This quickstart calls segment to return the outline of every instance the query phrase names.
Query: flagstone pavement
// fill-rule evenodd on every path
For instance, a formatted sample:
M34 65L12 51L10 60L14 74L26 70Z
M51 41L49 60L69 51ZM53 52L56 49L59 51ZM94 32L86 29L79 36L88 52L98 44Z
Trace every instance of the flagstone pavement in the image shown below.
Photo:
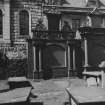
M36 82L36 83L33 81L31 81L33 85L34 89L32 91L33 96L35 96L38 98L31 98L31 102L38 102L42 103L41 102L45 105L65 105L69 104L68 101L69 103L69 98L67 92L66 93L66 88L72 86L83 86L81 85L85 86L86 85L84 80L78 79L71 79L66 78L62 79L57 79L45 80L47 81L43 80L40 82Z
M31 104L35 104L36 102L36 105L67 105L69 101L68 95L66 91L66 88L72 86L83 86L81 85L85 86L86 85L85 81L77 78L61 78L59 79L42 80L29 80L31 83L33 87L32 92L31 90L31 95L30 100ZM6 80L1 80L0 83L0 90L6 89L10 88L9 87Z

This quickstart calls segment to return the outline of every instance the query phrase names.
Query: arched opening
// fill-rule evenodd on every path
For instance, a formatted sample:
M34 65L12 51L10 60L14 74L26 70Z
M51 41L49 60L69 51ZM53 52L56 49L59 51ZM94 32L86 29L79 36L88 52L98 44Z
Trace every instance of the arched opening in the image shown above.
M0 38L3 37L3 17L2 10L0 10Z

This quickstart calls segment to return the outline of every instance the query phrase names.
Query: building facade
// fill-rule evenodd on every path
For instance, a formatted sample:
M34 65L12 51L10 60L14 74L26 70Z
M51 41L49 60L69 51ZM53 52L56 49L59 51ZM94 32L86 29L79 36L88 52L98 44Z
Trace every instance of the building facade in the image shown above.
M76 36L76 32L80 26L86 26L99 27L104 28L105 26L105 1L103 0L78 0L78 3L77 0L1 0L0 3L0 45L7 54L9 58L15 58L16 55L15 50L19 52L19 51L22 52L18 49L25 49L25 51L21 53L20 54L20 58L24 56L25 58L28 55L29 62L32 62L29 64L28 77L30 77L31 78L34 73L33 73L38 71L39 72L41 68L43 72L44 70L42 69L51 69L54 75L58 74L59 75L61 71L61 77L62 75L63 74L68 75L68 71L72 70L71 69L75 71L75 70L80 68L83 62L81 60L80 65L78 61L78 60L83 58L79 58L80 53L79 53L82 46L77 44L75 46L77 47L73 47L75 42L76 41L72 42L71 39L65 39L63 40L57 36L60 41L56 39L57 38L45 41L47 39L43 40L42 41L40 48L41 46L41 52L39 47L36 47L36 54L33 53L36 45L36 41L39 44L40 41L33 38L34 35L35 37L35 32L32 31L36 29L35 28L39 18L43 18L43 23L48 31L61 31L65 21L68 22L69 25L73 31L74 36L74 40ZM26 39L31 39L31 41L27 43ZM11 48L13 48L12 52L14 52L15 53L11 53ZM9 53L8 54L8 49L10 49ZM43 50L44 47L47 50ZM70 50L71 48L72 52L71 54ZM46 65L47 66L45 68L44 65ZM39 70L35 70L33 69L37 69ZM42 47L44 45L45 45L43 48ZM29 56L34 55L31 57ZM6 49L3 48L5 47ZM74 52L76 51L77 53ZM46 64L45 63L46 60Z

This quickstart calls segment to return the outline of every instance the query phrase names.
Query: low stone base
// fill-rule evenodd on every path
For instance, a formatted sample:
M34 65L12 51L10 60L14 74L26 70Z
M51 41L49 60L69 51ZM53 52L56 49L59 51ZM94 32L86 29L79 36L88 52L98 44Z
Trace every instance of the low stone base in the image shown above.
M34 79L42 79L43 77L43 72L35 72L34 75Z

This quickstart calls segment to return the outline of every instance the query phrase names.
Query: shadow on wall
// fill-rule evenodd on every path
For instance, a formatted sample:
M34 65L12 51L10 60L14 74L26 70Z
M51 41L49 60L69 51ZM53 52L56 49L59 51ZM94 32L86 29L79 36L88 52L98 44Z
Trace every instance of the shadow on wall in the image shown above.
M27 63L27 59L16 59L12 60L9 60L8 67L8 72L7 70L8 76L8 77L12 77L16 76L20 77L18 76L26 76L27 74L28 64Z
M94 38L93 39L88 41L88 52L89 56L88 54L89 58L88 56L89 60L89 64L93 66L98 66L99 65L101 61L105 61L105 38L101 36L102 37Z
M4 55L3 52L0 52L0 79L6 79L7 75L7 72L8 64L9 63L8 60L9 62L8 58L5 53Z
M47 66L46 69L44 69L43 75L43 79L47 80L48 79L52 78L53 76L53 72L51 67Z

